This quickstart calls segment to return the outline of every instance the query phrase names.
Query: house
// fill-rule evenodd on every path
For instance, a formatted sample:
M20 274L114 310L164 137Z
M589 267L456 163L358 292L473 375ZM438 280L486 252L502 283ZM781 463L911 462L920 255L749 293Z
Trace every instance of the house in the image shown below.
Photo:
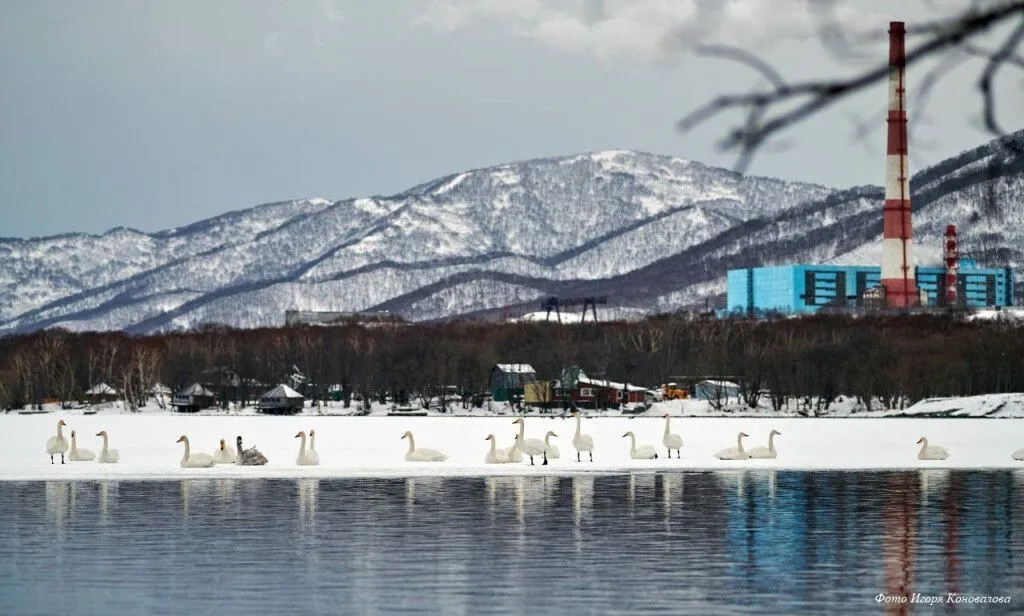
M304 396L285 384L281 384L260 396L257 407L260 412L272 414L296 414L302 410L304 403Z
M214 401L214 393L204 387L198 383L194 383L193 385L175 394L171 402L176 411L183 412L197 412L213 405Z
M91 404L109 402L119 399L119 392L105 383L99 383L85 392L86 401Z
M562 377L558 383L561 396L571 401L573 405L592 408L613 406L630 403L642 403L648 401L652 401L657 398L657 392L641 386L602 379L588 377L578 366L572 366L563 370Z
M490 375L490 385L489 389L494 401L501 402L514 401L520 399L524 395L526 384L535 382L537 378L536 371L528 364L497 364L492 369Z

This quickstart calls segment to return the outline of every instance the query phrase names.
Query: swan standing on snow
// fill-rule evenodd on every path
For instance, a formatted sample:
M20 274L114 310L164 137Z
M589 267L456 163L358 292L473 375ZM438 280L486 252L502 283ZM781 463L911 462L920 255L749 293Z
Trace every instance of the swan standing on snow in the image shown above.
M216 464L234 464L236 457L236 455L233 449L227 447L225 439L220 439L219 445L214 452L213 457Z
M664 415L665 421L665 428L663 438L663 443L668 452L668 457L671 458L671 450L675 449L677 452L677 458L681 458L681 450L683 443L681 436L670 432L670 414L666 412Z
M236 437L236 456L235 465L264 465L269 461L266 457L254 447L247 449L243 449L242 442L243 442L241 435Z
M490 441L490 448L485 457L485 463L492 464L501 464L511 462L509 450L499 449L496 446L496 440L493 434L490 434L484 439Z
M584 451L588 452L591 463L593 460L592 452L594 447L594 442L591 436L586 434L581 434L581 415L578 411L574 411L573 415L576 419L576 427L574 437L572 442L574 447L577 451L577 460L581 462L580 453Z
M53 456L57 454L61 455L62 464L66 463L64 455L68 450L69 446L62 433L62 428L67 425L62 419L57 422L57 432L56 436L51 437L47 440L46 447L46 452L50 455L52 465L54 463Z
M545 436L544 441L547 458L552 459L556 459L560 457L560 452L557 446L549 442L550 437L559 437L554 431L548 431Z
M733 460L746 459L749 457L742 444L742 438L750 436L743 432L739 432L737 439L737 447L724 449L714 454L714 457L724 460Z
M117 463L119 460L119 452L115 449L109 449L108 444L108 433L104 430L97 433L96 436L102 437L103 441L103 445L98 458L98 462L103 463Z
M214 457L205 453L200 453L190 454L190 443L187 435L181 435L176 442L180 443L184 443L184 454L180 462L180 466L186 468L197 468L212 467L214 464Z
M632 431L627 431L622 438L629 437L631 441L630 456L633 459L657 459L658 455L654 447L653 446L645 445L637 446L635 436Z
M929 445L927 438L922 436L917 442L917 444L923 444L918 454L918 460L943 460L949 457L949 452L944 448L939 446Z
M298 465L318 465L319 459L315 451L311 452L306 449L306 432L300 431L295 436L295 438L301 438L300 447L296 463Z
M1024 448L1014 451L1011 456L1013 460L1024 461Z
M774 438L776 435L781 436L781 433L776 430L772 429L769 435L767 447L757 447L747 451L747 456L750 458L769 458L773 459L777 457L777 452L774 446Z
M76 431L72 430L71 437L70 451L68 457L69 461L90 461L96 458L94 453L87 449L78 449L77 444Z
M311 460L313 460L312 464L317 465L319 464L319 456L315 449L315 433L314 429L310 429L309 434L309 444L307 454Z
M534 456L543 455L543 460L542 465L548 465L547 450L545 442L535 438L526 439L524 435L525 425L525 420L521 417L516 420L512 423L519 425L518 441L519 447L523 453L530 457L530 464L534 466Z
M439 451L426 448L416 448L413 435L410 431L406 431L401 438L403 439L408 438L409 442L409 448L405 456L406 461L423 462L443 461L447 459L447 455Z
M508 454L510 462L518 463L523 461L523 453L520 447L519 435L516 433L513 438L513 444L509 447L504 449Z

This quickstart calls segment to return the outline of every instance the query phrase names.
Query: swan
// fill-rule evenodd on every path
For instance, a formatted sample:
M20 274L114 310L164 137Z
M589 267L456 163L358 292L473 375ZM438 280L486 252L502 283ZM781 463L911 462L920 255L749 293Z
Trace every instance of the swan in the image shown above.
M447 459L447 455L439 451L426 448L422 448L416 449L412 432L406 431L401 438L403 439L408 438L409 442L409 448L405 456L406 461L420 462L443 461Z
M311 460L313 460L312 464L317 465L319 464L319 456L315 449L315 433L314 429L310 429L309 434L309 444L307 454Z
M318 456L315 451L313 452L308 451L306 447L306 432L300 431L295 436L295 438L301 438L300 447L296 463L298 465L318 465L319 461Z
M520 447L519 435L516 433L513 438L513 445L503 450L509 454L509 461L518 463L523 461L523 453Z
M637 446L634 433L631 431L627 431L622 438L629 437L631 441L630 456L633 459L657 459L658 455L654 447L647 445L643 445Z
M502 449L498 449L496 446L496 440L493 434L490 434L484 439L490 441L490 448L485 457L485 463L492 464L501 464L511 462L510 455L510 450ZM515 449L515 445L513 445L513 449Z
M214 450L213 457L216 464L234 464L236 457L235 451L227 447L225 439L220 439L219 446Z
M534 464L533 456L542 455L543 459L542 465L548 465L547 450L545 442L534 438L526 439L524 434L525 426L525 420L521 417L516 420L512 423L519 425L518 441L519 447L523 453L530 457L530 465Z
M572 443L577 452L577 460L581 462L580 453L584 451L588 452L592 463L593 457L592 451L594 447L594 442L591 436L586 434L581 434L581 416L578 411L574 411L573 415L576 419L576 429Z
M1020 449L1019 449L1012 453L1011 458L1019 461L1024 460L1024 448Z
M752 458L771 458L773 459L777 457L777 452L774 446L774 438L776 435L781 436L781 432L772 429L769 435L767 447L757 447L747 451L747 457Z
M69 447L68 443L62 433L62 428L67 425L62 419L57 422L57 435L49 438L46 443L46 451L50 456L52 465L54 463L53 456L57 454L61 454L62 464L65 463L64 453L68 451Z
M108 444L108 433L104 430L97 433L96 436L102 437L103 441L103 445L98 458L98 462L103 463L117 463L119 460L119 452L115 449L109 449Z
M247 449L243 449L242 442L242 438L240 435L236 437L236 456L235 465L263 465L267 463L268 459L254 447Z
M552 431L548 431L545 436L544 441L546 449L547 457L550 459L556 459L560 457L560 452L557 446L549 442L550 437L559 437L556 433Z
M949 452L944 448L939 446L929 445L927 438L922 436L917 442L917 444L923 444L918 454L918 460L942 460L949 457Z
M184 468L197 467L211 467L215 464L213 455L203 453L190 454L190 441L186 435L181 435L176 442L184 443L184 454L180 462L180 466Z
M742 438L750 436L743 432L739 432L737 439L737 447L724 449L714 454L714 457L724 460L733 460L746 459L749 457L742 445Z
M79 449L77 446L76 431L72 430L71 437L70 451L68 457L69 461L90 461L95 459L95 453L87 449Z
M665 428L662 442L668 451L668 457L671 458L671 450L674 449L677 451L677 458L681 458L681 450L683 443L681 436L670 432L670 414L666 412L664 415L665 421Z

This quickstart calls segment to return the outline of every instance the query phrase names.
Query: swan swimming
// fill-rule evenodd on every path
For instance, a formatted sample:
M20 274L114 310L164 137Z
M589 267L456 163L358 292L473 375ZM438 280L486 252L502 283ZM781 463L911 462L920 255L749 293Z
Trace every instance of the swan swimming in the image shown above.
M773 459L777 457L777 452L774 446L774 436L781 436L781 432L772 429L769 435L767 447L758 447L751 449L746 452L749 458L771 458Z
M72 430L71 437L70 451L68 457L69 461L90 461L95 459L95 453L87 449L79 449L77 446L76 431Z
M511 462L510 455L510 451L505 449L498 449L496 446L496 440L493 434L489 434L485 439L486 441L490 441L490 449L485 455L485 463L492 464L501 464Z
M261 465L267 464L268 460L265 456L254 447L247 449L243 449L242 443L243 441L241 435L236 437L236 457L235 464L248 466Z
M439 451L426 448L416 448L413 435L410 431L406 431L401 438L403 439L408 438L409 442L409 448L405 456L406 461L423 462L443 461L447 459L447 455Z
M54 463L53 456L57 454L61 455L62 464L65 463L64 453L68 451L69 447L68 443L62 433L62 428L67 425L62 418L57 424L57 434L48 439L46 445L46 451L50 456L52 465Z
M917 456L919 460L943 460L949 457L949 452L944 448L939 446L929 445L927 438L922 436L917 442L916 444L923 444Z
M547 457L550 459L556 459L560 457L560 452L557 446L549 442L550 437L559 437L554 431L548 431L545 436L544 441Z
M307 454L311 460L313 460L312 464L319 465L319 456L315 449L315 430L310 428L309 435L309 444Z
M663 436L663 444L668 451L668 457L671 458L671 450L675 449L677 452L677 458L681 458L681 449L683 445L683 441L680 435L676 434L670 432L670 414L666 412L664 415L665 423L665 428Z
M534 465L534 456L543 455L543 460L542 465L548 465L547 450L545 442L535 438L526 439L524 435L525 425L525 420L521 417L516 420L512 423L519 425L518 441L519 447L523 453L530 457L530 464Z
M633 459L657 459L658 455L654 447L647 445L643 445L637 446L635 436L632 431L627 431L622 438L629 437L631 441L630 452L630 457Z
M103 463L117 463L119 460L119 452L115 449L109 449L108 444L108 433L104 430L97 433L96 436L102 437L103 441L103 445L98 458L98 462Z
M298 465L318 465L319 461L316 452L309 452L306 447L306 432L300 431L295 436L295 438L301 438L300 447L296 463Z
M742 438L750 436L743 432L740 432L737 437L737 447L724 449L714 454L714 457L724 460L733 460L746 459L749 457L742 445Z
M200 468L211 467L215 464L213 455L201 453L190 454L190 443L187 435L181 435L176 442L180 443L184 443L184 454L180 462L180 466L184 468Z
M593 462L593 456L592 452L594 448L594 442L591 436L586 434L581 434L581 415L578 411L574 411L573 415L576 419L576 428L572 443L577 452L577 460L581 462L580 453L584 451L588 452L591 462Z
M225 439L219 439L219 446L214 450L213 457L216 464L234 464L236 457L235 451L232 449L227 447Z

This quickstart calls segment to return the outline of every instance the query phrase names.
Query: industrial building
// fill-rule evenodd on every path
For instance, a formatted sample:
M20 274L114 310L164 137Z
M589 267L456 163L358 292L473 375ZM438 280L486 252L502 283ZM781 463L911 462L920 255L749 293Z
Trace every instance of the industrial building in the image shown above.
M730 313L757 314L776 312L787 314L810 314L826 307L851 310L880 308L881 296L871 291L879 289L882 269L878 266L858 266L791 264L779 266L730 270L727 274L727 308ZM1012 273L1008 268L981 268L971 259L960 259L953 305L974 308L1013 305L1014 283ZM938 307L951 306L945 283L948 271L946 267L917 267L915 271L914 280L920 296L919 305Z
M768 313L801 314L813 313L827 307L838 311L915 310L927 307L952 308L1004 307L1012 305L1014 296L1013 273L1007 268L982 268L959 253L956 225L947 225L943 250L943 267L917 267L914 262L909 176L905 68L905 28L903 22L891 22L889 33L889 65L885 193L881 211L883 223L881 263L862 266L797 264L729 270L727 274L727 313L757 315Z

